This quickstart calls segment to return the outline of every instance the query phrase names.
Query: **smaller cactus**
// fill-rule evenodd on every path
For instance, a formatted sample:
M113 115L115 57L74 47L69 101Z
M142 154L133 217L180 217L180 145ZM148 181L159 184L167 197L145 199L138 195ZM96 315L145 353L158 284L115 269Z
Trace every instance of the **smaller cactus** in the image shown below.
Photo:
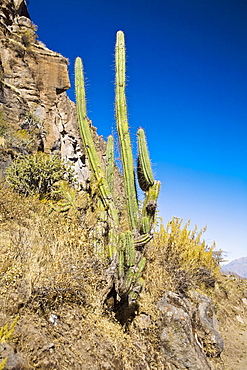
M153 185L149 187L149 188L146 192L146 197L143 205L142 212L142 219L148 218L148 224L146 219L145 221L145 226L146 230L149 229L148 233L149 232L150 232L154 221L156 209L157 207L157 200L160 190L160 181L155 180Z
M147 191L149 187L153 185L154 183L154 179L151 166L149 155L148 151L146 138L144 130L140 128L137 133L138 137L138 153L139 153L138 157L137 172L138 180L140 188L144 191Z
M109 134L107 142L106 157L106 177L108 185L109 188L111 193L113 194L114 188L114 143L113 136Z
M112 195L110 191L98 156L92 136L88 118L87 118L85 93L84 78L82 59L77 56L75 64L75 74L76 96L76 103L79 128L82 141L88 157L93 174L98 185L99 192L101 201L105 210L107 211L109 218L109 222L111 229L111 231L108 236L109 242L108 249L110 258L117 254L117 247L118 235L117 235L119 224L118 212L115 206Z

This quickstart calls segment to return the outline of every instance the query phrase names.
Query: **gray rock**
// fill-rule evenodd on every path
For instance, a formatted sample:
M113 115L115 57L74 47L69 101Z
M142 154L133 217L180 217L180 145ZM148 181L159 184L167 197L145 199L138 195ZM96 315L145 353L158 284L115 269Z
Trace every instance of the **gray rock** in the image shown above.
M195 322L196 326L195 327L197 335L203 346L204 350L209 357L218 357L222 352L224 347L223 340L220 335L218 331L218 322L215 313L213 304L211 299L194 291L195 292L191 292L191 298L196 307L194 312Z
M1 361L7 357L8 359L6 364L4 368L4 370L26 370L30 368L27 363L26 360L23 359L19 353L15 353L12 347L7 343L0 343L0 361Z
M162 320L160 337L162 345L162 350L166 360L179 369L202 370L212 369L207 356L215 357L219 355L223 349L223 342L221 337L217 330L217 322L211 300L195 292L192 293L192 301L172 292L167 292L158 304L158 307L162 315Z

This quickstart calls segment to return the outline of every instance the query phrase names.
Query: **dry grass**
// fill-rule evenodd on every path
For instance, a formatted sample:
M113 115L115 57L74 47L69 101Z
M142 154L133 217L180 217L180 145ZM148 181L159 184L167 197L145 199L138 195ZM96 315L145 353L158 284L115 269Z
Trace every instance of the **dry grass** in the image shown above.
M165 369L164 360L159 356L156 344L148 340L144 343L138 328L134 326L127 332L116 320L112 312L106 311L99 303L107 283L105 273L108 263L95 255L89 235L95 221L95 208L90 204L82 209L80 215L72 206L67 212L51 211L55 203L43 202L34 197L21 197L1 183L0 190L0 306L0 327L13 321L17 313L19 318L12 344L29 361L31 368L44 369L107 369L111 368L124 369ZM50 322L52 313L57 316L57 326Z
M202 232L188 231L188 225L183 227L180 220L174 219L166 228L162 226L145 253L147 260L144 289L139 300L138 314L127 330L119 324L111 311L101 305L101 298L107 284L105 273L109 262L96 255L90 235L97 221L97 197L93 200L88 197L74 193L72 198L64 198L70 205L66 212L62 212L61 201L42 201L34 197L21 197L1 183L0 190L0 311L0 327L7 323L11 323L17 313L19 317L12 343L16 349L22 353L29 362L32 368L43 369L144 369L166 369L167 365L160 351L159 332L159 314L156 304L165 291L172 290L181 292L191 288L200 282L201 288L214 282L217 275L217 264L212 256L212 250L208 249L201 240ZM150 318L150 322L146 324L140 320L141 316ZM50 321L53 313L58 320L55 324ZM201 273L201 267L208 272L205 276Z
M13 292L16 300L20 303L25 302L33 295L43 290L58 292L57 294L64 294L69 291L81 297L87 295L87 300L90 302L98 283L98 279L105 267L103 262L96 258L88 241L88 231L81 226L77 214L55 212L51 212L50 202L43 203L34 197L22 198L3 185L0 190L0 220L1 224L0 239L1 256L0 263L0 291L3 296L9 295L6 305L11 305L12 300L10 296Z

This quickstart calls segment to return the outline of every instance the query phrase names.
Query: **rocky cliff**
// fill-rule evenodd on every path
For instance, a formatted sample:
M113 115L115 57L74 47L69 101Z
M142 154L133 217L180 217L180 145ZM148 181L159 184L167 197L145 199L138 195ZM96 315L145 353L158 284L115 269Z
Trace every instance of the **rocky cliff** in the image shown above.
M59 152L62 158L73 162L80 182L85 185L89 175L84 156L79 145L75 107L66 94L66 90L71 86L68 74L68 60L61 55L48 49L45 45L37 40L36 27L30 19L25 0L2 0L0 11L0 104L1 121L8 125L8 131L17 132L23 129L28 130L31 123L37 125L40 133L36 147L48 153ZM10 161L12 152L7 148L8 140L1 138L0 147L6 150L1 159L1 170ZM16 145L16 150L20 152L20 146ZM8 147L13 147L13 143ZM15 138L19 136L15 134Z

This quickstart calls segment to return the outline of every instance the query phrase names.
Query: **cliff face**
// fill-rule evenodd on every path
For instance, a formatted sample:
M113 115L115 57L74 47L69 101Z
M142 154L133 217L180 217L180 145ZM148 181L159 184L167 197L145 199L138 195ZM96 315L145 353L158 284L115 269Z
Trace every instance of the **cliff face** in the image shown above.
M85 185L89 175L84 156L79 145L75 107L66 94L66 90L70 87L68 72L68 61L63 56L50 50L42 43L37 40L36 28L30 19L25 0L2 0L0 12L0 111L8 125L14 130L20 130L28 127L28 117L31 117L42 126L43 134L39 138L39 147L47 153L56 152L61 153L61 157L73 162L80 182ZM6 155L1 160L2 169L10 161L10 156ZM4 138L1 139L0 146L5 147Z

